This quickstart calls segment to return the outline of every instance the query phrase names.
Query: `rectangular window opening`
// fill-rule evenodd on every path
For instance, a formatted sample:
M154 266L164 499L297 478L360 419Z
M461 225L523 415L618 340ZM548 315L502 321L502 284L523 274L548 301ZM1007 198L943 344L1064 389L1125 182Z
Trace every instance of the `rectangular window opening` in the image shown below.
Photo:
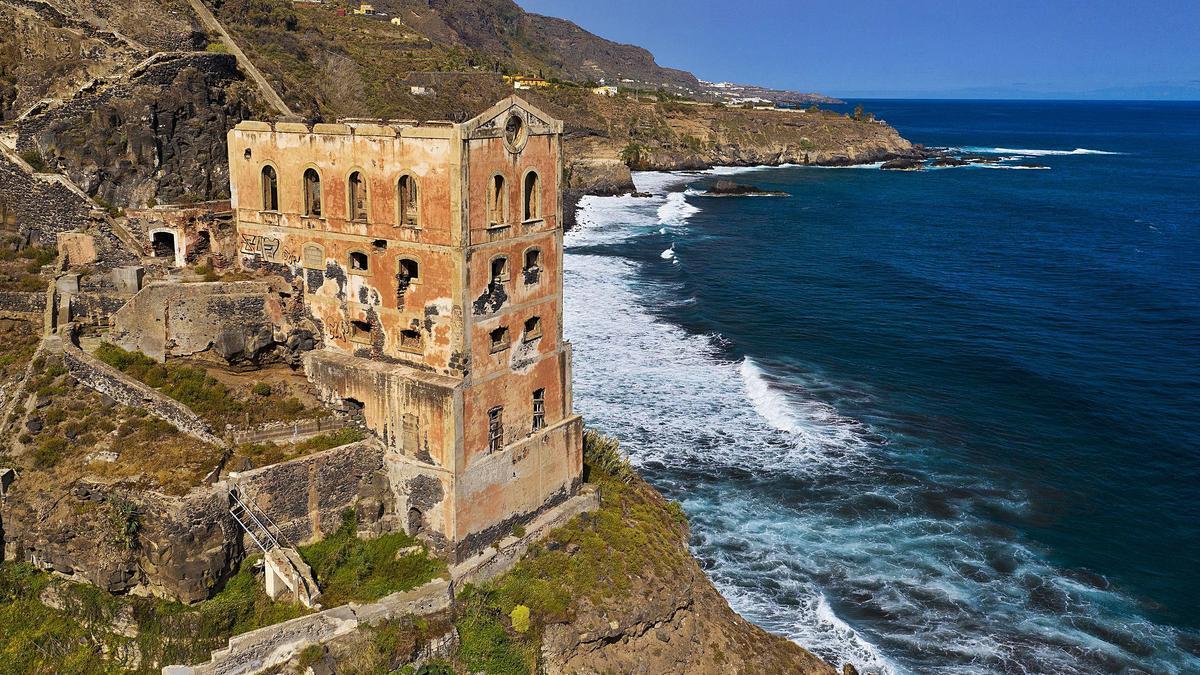
M545 427L545 388L539 388L533 392L532 403L532 430L537 431Z
M497 406L488 411L488 452L491 453L499 452L503 447L503 436L502 407Z

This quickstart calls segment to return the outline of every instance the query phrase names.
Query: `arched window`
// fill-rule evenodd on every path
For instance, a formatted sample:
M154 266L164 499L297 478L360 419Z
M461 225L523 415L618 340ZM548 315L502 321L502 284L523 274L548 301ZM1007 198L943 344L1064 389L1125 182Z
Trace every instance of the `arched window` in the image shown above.
M505 181L504 177L500 175L495 175L492 179L488 195L489 221L489 225L498 225L507 222L507 211Z
M523 201L524 205L523 220L528 221L541 218L541 201L540 180L538 175L535 171L530 171L525 175L523 194Z
M416 179L408 174L399 178L398 185L399 225L409 227L419 227L419 197Z
M276 171L273 166L267 165L262 168L261 176L262 180L262 196L263 210L268 211L278 211L279 204L278 197L278 179Z
M502 256L492 259L490 267L491 276L490 280L494 285L508 281L509 277L508 261L507 257Z
M540 269L541 263L541 252L539 248L530 248L524 252L524 271L535 271Z
M319 174L315 169L310 168L305 170L303 177L304 181L304 199L305 215L309 216L318 217L322 216L322 205L321 182Z
M350 174L348 188L350 211L350 219L356 221L367 221L367 186L361 172L355 171Z
M406 285L418 281L419 277L419 265L417 261L411 259L403 258L398 261L398 278Z

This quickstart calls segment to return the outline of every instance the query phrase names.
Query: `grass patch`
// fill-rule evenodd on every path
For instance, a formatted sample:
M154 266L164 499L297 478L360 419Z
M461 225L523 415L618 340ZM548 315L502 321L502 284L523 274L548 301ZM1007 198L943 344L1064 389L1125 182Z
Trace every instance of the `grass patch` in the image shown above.
M310 566L322 591L321 601L324 606L334 606L351 602L370 602L395 592L410 590L449 572L444 562L430 558L422 548L397 558L397 552L404 548L416 545L416 540L404 533L391 533L367 540L356 537L357 522L353 510L348 510L343 516L343 521L336 532L319 542L299 549L301 555Z
M532 546L526 556L509 572L478 588L467 588L458 596L461 603L456 625L461 635L460 666L471 672L521 673L536 672L541 635L546 625L571 622L580 606L619 608L636 599L634 584L668 584L688 574L687 523L680 506L665 499L643 482L621 453L617 441L589 430L584 437L585 479L599 487L603 498L600 510L578 516L540 544Z
M227 424L242 425L251 414L257 423L303 419L311 417L315 411L307 407L295 397L276 396L271 393L241 395L208 374L203 368L170 362L162 364L139 352L131 352L109 343L102 343L93 354L99 359L138 380L181 402L212 425L214 429L223 430Z

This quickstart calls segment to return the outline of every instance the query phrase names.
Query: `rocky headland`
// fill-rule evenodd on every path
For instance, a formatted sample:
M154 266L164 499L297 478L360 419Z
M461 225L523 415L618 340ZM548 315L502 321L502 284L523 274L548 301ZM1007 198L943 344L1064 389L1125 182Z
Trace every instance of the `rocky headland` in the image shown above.
M553 85L520 93L565 123L564 225L572 221L575 202L584 194L614 195L634 191L631 170L686 170L722 165L849 165L909 157L915 148L889 125L825 110L754 110L689 99L690 73L663 68L639 47L615 46L567 22L526 14L509 1L436 0L413 12L406 3L381 0L377 6L403 21L398 25L278 0L228 0L207 5L228 30L229 39L200 18L198 0L0 0L0 214L16 213L5 299L31 307L17 323L0 328L11 338L0 353L0 401L13 439L0 450L0 469L18 468L26 487L20 497L9 497L0 534L20 539L37 565L0 563L0 621L17 644L28 636L22 616L56 639L53 653L27 655L35 670L70 670L78 664L147 671L177 660L196 660L235 633L294 616L263 601L230 522L193 523L194 514L211 510L205 504L212 466L266 461L257 456L224 455L210 445L147 419L142 407L85 391L78 365L40 342L47 287L62 268L53 248L57 234L86 222L98 239L101 259L129 242L127 211L229 198L226 133L237 121L280 116L282 99L292 115L311 122L341 118L464 119L513 91L498 72L546 71ZM488 658L514 658L550 672L834 672L826 662L737 616L688 552L688 525L678 508L614 460L594 468L605 499L600 512L571 522L507 576L485 589L482 600L463 595L443 622L418 630L422 640L458 645L439 653L470 671L487 671ZM106 316L122 303L107 276L84 274L74 310ZM599 68L605 76L628 75L650 85L612 97L594 94L586 81ZM511 619L519 588L534 588L532 633L518 630ZM110 438L125 439L143 455L136 474L123 474ZM367 478L347 488L359 504L381 503L388 498ZM411 662L413 653L396 647L379 657L389 670ZM187 609L127 594L154 591L192 604ZM477 658L470 640L517 652ZM47 185L64 204L53 208L31 188ZM239 400L262 409L266 396L246 387ZM190 281L209 280L215 269L189 268ZM265 83L248 76L242 57L263 71ZM770 194L745 187L712 194ZM315 659L339 657L332 644Z

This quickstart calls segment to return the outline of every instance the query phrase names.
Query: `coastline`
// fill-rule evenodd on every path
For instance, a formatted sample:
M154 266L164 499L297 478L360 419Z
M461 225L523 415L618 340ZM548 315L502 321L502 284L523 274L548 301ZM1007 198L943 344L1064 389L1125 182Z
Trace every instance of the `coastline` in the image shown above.
M681 492L662 489L671 485L658 473L669 431L647 432L656 422L633 420L616 425L610 415L623 415L606 400L599 411L586 407L613 374L605 365L617 357L599 346L603 329L593 323L600 320L589 315L600 301L617 315L604 318L604 325L651 326L645 331L622 335L609 345L628 344L629 372L638 373L638 385L628 387L638 396L669 401L671 397L665 390L656 394L645 391L647 386L670 386L683 370L702 367L695 380L709 385L728 380L730 403L720 406L724 411L747 399L752 406L741 413L741 423L759 428L752 435L802 432L806 422L794 418L780 403L753 362L726 363L712 336L690 335L681 327L663 323L631 287L635 282L634 266L620 260L616 270L612 270L613 259L584 252L598 246L618 245L627 234L609 228L620 219L632 219L628 228L639 231L685 232L690 218L701 209L688 203L683 187L700 176L729 176L789 165L712 166L702 170L640 171L631 173L637 189L617 195L587 195L580 200L577 227L567 235L564 264L571 283L567 292L590 298L590 302L568 298L567 336L594 358L576 359L577 405L585 414L600 413L588 419L591 424L630 443L630 458L649 485L669 498L689 501ZM785 631L775 617L764 622L756 601L712 576L712 560L695 549L695 533L688 552L698 560L707 580L738 616L772 634L779 635L841 669L846 664L860 672L884 675L905 672L841 618L823 593L808 596L801 611L786 622L793 628ZM677 264L672 245L660 253L664 263ZM689 513L697 530L706 530L696 514ZM682 418L704 418L707 414L679 412ZM651 214L650 218L638 221L636 213Z

